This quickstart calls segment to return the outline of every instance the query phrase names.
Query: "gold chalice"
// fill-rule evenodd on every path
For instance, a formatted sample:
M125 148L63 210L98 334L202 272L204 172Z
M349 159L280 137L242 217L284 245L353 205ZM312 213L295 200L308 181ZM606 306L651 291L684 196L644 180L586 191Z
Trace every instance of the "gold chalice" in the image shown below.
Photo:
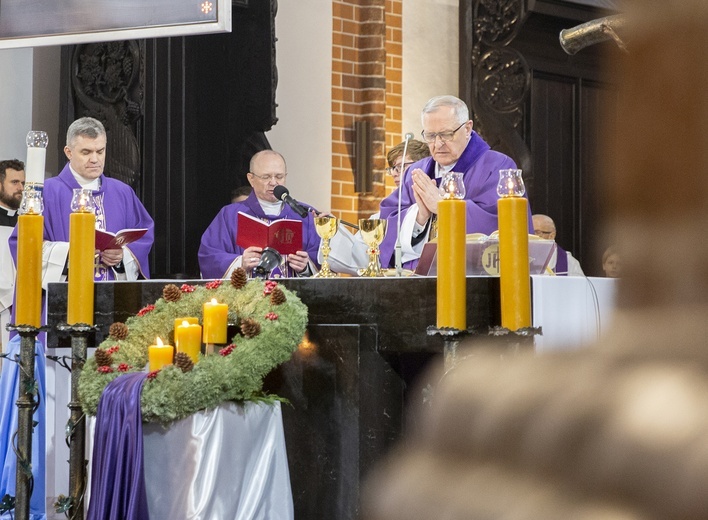
M314 218L317 235L318 234L322 239L322 248L323 260L320 271L314 277L337 277L337 274L331 271L328 261L328 257L331 251L329 243L331 238L336 234L339 224L339 219L332 216L318 216Z
M363 277L380 277L385 275L381 268L379 257L379 246L383 240L387 229L387 220L383 219L359 219L360 232L364 241L369 248L369 263L366 268L358 271L358 274Z

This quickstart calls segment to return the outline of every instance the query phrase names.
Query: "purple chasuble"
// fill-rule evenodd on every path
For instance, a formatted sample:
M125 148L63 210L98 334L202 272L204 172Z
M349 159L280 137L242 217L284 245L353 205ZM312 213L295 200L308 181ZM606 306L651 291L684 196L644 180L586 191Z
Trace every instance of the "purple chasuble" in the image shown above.
M99 228L115 233L123 229L140 228L148 228L147 233L127 247L136 259L142 277L149 278L148 255L152 246L154 237L154 223L131 187L119 180L107 177L101 174L101 188L92 192L97 203L96 217ZM73 176L68 163L58 176L46 180L43 193L44 203L44 240L54 242L69 242L69 219L73 189L81 187ZM112 269L101 266L96 272L95 280L113 280L115 276ZM16 260L17 242L17 227L8 241L13 255Z
M239 212L270 222L284 218L302 221L303 249L308 255L311 261L319 266L316 260L320 241L315 228L313 214L309 210L307 217L303 218L285 203L279 215L266 215L253 191L246 200L228 205L221 209L202 236L198 255L199 265L202 277L206 279L222 279L235 259L243 254L244 249L236 244L238 229L237 221ZM304 205L310 210L310 206Z
M87 520L149 520L147 497L144 475L144 463L141 403L141 392L147 374L141 372L122 374L107 385L100 398L97 414L91 478L91 495Z
M489 146L474 130L467 145L452 171L463 173L463 180L466 190L466 234L479 233L489 234L498 229L497 210L497 186L499 179L499 170L516 168L514 161L504 154L491 150ZM388 219L387 231L380 248L381 267L393 267L395 262L394 253L397 237L398 189L381 202L381 218ZM411 172L418 168L422 169L431 179L435 179L435 162L433 157L428 157L413 164L404 172L401 184L401 222L415 202L413 193ZM419 263L417 259L406 263L404 267L412 269ZM528 214L529 232L533 233L530 207Z

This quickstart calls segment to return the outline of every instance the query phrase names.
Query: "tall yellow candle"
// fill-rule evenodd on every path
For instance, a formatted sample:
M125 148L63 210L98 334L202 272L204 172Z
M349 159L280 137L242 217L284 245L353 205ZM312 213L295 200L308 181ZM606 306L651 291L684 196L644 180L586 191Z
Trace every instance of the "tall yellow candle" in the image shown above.
M69 251L68 296L67 305L67 323L71 325L79 323L94 325L94 268L95 246L95 215L90 212L76 212L70 214Z
M195 364L199 361L199 355L201 350L202 328L199 324L183 321L175 330L175 345L177 353L183 352L190 356L190 357Z
M524 198L519 196L501 197L498 202L500 280L501 296L502 326L512 331L531 326L530 284L528 242L528 201Z
M464 200L454 199L445 199L438 202L437 290L437 328L448 327L465 330L467 326L466 321L466 204Z
M16 310L15 321L17 325L28 325L36 327L41 327L41 289L42 267L43 216L38 214L25 214L18 217L18 236L16 298Z
M174 348L170 345L164 345L160 337L156 337L156 345L150 345L148 348L149 371L161 370L164 366L173 364L174 352Z
M227 324L228 308L227 304L218 303L215 298L210 301L203 304L203 342L206 344L225 344L227 341Z

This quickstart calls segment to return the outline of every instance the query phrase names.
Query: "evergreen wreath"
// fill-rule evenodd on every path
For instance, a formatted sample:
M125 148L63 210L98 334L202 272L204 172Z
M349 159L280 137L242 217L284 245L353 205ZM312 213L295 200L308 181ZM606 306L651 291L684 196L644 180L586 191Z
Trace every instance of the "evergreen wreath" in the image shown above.
M84 412L95 416L101 394L108 383L123 373L144 371L148 358L147 354L148 346L154 344L157 336L173 345L172 337L175 318L196 316L202 324L202 305L213 298L228 305L229 324L248 324L250 333L245 337L240 329L232 339L232 343L213 355L201 356L199 361L189 372L172 365L149 374L142 391L141 402L143 421L169 422L183 418L199 410L215 407L225 401L261 400L270 398L262 394L263 378L273 369L290 358L303 337L307 321L307 308L296 295L273 281L251 280L239 289L237 284L210 282L203 286L181 285L180 294L174 293L175 285L166 286L161 299L126 320L128 332L124 338L109 337L99 345L96 356L87 359L79 381L79 394ZM270 297L277 287L276 295L282 292L286 299Z

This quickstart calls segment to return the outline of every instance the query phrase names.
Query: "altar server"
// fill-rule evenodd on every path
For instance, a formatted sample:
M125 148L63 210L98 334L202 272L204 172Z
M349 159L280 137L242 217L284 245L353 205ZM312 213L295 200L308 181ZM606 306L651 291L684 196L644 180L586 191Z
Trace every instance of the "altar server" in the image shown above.
M15 269L8 243L8 239L17 222L18 212L21 201L25 180L24 163L18 160L6 160L0 162L0 334L2 338L0 346L8 345L9 336L5 326L9 321L13 300L15 276Z

